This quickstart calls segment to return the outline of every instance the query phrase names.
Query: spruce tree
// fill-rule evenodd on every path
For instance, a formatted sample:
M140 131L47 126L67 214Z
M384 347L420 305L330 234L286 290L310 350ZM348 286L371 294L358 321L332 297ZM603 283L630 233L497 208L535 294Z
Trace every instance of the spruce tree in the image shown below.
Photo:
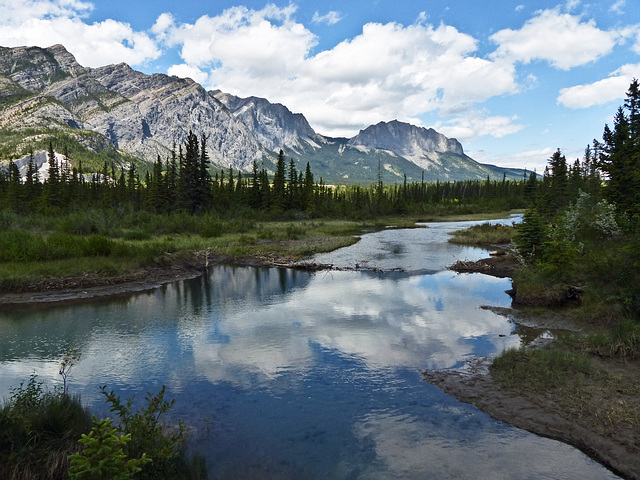
M286 204L285 189L285 166L284 153L282 149L280 149L276 166L276 171L273 179L272 198L271 202L274 207L280 210L284 209Z

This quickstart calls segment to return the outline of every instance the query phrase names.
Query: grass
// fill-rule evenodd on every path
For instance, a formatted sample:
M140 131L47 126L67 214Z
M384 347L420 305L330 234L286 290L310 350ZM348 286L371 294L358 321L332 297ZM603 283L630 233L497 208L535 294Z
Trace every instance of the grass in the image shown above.
M0 410L0 477L7 480L66 479L69 465L67 456L77 451L79 447L77 441L81 434L89 431L91 427L91 415L82 405L79 398L70 396L60 391L47 392L33 374L29 381L12 390L12 394Z
M525 347L505 351L493 360L490 370L504 388L515 390L527 397L551 399L565 411L591 425L624 426L634 429L640 427L640 385L639 379L640 367L636 361L640 354L640 324L634 318L627 318L607 327L590 327L588 332L564 334L559 336L549 344L535 348Z
M517 387L535 391L539 391L562 387L583 375L592 374L595 370L589 358L585 354L571 352L567 350L558 348L544 348L528 349L522 348L509 350L494 359L492 366L493 371L497 373L502 384L507 387Z
M516 229L512 226L484 223L483 224L472 226L468 228L452 232L450 242L459 244L478 245L507 244L511 243Z
M87 286L97 281L95 277L109 277L122 280L138 269L148 267L162 267L175 263L188 262L196 252L207 250L213 255L247 258L281 257L289 261L299 260L315 253L326 252L355 243L359 239L354 235L370 225L356 222L336 221L256 222L239 219L223 220L212 218L188 219L183 221L176 217L153 216L139 216L136 229L130 228L136 224L133 218L125 219L118 225L110 219L95 219L93 231L101 232L84 235L43 229L53 227L36 221L31 230L6 230L0 234L0 292L42 289L42 285L53 285L57 280L78 277ZM79 218L63 218L57 226L67 230L70 225L78 225Z
M22 215L4 211L0 213L0 292L38 290L55 287L89 286L107 280L124 281L138 270L149 267L165 267L171 264L188 262L198 252L206 250L211 255L271 261L279 259L281 263L303 259L317 253L327 252L356 243L361 233L388 228L415 228L424 218L413 216L384 217L358 221L335 219L317 219L262 221L252 212L230 218L222 218L215 214L193 216L177 214L159 215L143 212L96 209L56 216L36 214Z

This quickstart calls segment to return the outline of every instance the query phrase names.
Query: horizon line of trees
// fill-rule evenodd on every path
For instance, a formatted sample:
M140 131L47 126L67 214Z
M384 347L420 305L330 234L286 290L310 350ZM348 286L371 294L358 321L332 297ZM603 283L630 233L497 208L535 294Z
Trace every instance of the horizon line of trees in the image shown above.
M126 169L105 163L101 172L88 175L83 172L82 163L72 167L65 148L62 162L57 162L51 142L48 151L48 179L40 179L31 153L23 179L16 165L10 160L8 171L0 172L0 209L28 212L54 213L89 208L128 208L160 214L179 212L198 214L213 211L220 213L241 211L247 209L277 213L292 211L304 212L310 216L333 215L372 215L402 213L419 210L421 205L442 203L461 204L472 202L484 202L504 205L504 208L517 208L525 203L525 180L474 180L427 183L423 181L408 183L405 175L404 183L385 186L380 178L370 186L327 186L322 179L316 180L307 161L305 171L299 171L292 158L286 165L284 152L280 149L274 175L253 161L251 173L247 174L232 168L221 170L212 175L205 137L190 132L184 144L173 148L169 157L164 161L158 157L142 181L134 163Z
M173 146L170 156L164 162L159 155L142 180L133 162L127 169L105 162L102 171L88 175L83 172L82 162L72 167L65 147L62 162L57 163L51 141L48 153L48 178L40 180L31 154L24 178L11 160L8 171L0 172L0 208L23 212L48 212L71 211L86 208L127 208L161 214L176 212L199 214L212 211L226 213L248 209L275 213L290 211L304 212L310 216L335 215L343 216L418 213L427 205L442 204L461 205L473 203L491 205L493 209L523 208L543 196L550 211L560 208L574 198L578 190L597 191L603 180L603 169L598 160L605 150L596 140L593 149L587 147L584 158L569 165L559 149L551 158L543 175L532 172L521 180L474 180L427 183L422 182L407 182L406 175L403 183L384 185L379 174L377 181L369 186L327 186L322 179L316 181L308 162L304 171L299 171L292 158L286 165L283 150L279 152L274 176L254 161L250 174L231 168L221 170L212 175L205 136L199 137L190 131L183 145Z

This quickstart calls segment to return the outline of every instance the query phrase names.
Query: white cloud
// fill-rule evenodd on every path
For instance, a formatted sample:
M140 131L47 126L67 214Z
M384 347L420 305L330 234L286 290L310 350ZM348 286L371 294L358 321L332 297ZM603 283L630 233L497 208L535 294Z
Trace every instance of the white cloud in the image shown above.
M620 37L619 32L599 30L593 20L581 21L580 17L561 12L557 9L539 11L536 16L526 22L520 30L504 29L489 37L498 47L491 57L495 59L503 58L513 62L520 62L527 63L537 60L547 61L554 67L565 70L592 62L605 55L610 53Z
M496 138L500 138L517 132L523 129L523 125L517 123L518 117L515 115L510 117L504 116L489 116L485 111L473 111L467 112L462 116L436 126L437 130L450 138L455 138L462 142L468 141L481 136L490 136Z
M640 64L627 64L615 71L607 78L589 84L579 85L561 89L557 99L557 103L572 109L587 108L596 105L601 105L616 100L623 99L633 78L640 78Z
M134 31L129 24L109 19L91 24L84 23L83 16L92 10L92 4L73 0L44 1L2 0L0 4L3 13L0 19L0 44L9 47L28 45L46 47L59 43L65 45L83 66L99 66L112 63L126 62L132 65L139 65L159 56L160 52L155 42L146 33Z
M543 174L549 159L557 149L547 148L510 153L488 155L485 151L467 151L466 153L472 158L478 162L501 166L501 167L526 169L530 172L535 170L537 174Z
M569 12L573 11L575 9L580 5L581 1L582 0L567 0L565 6L566 10Z
M624 8L626 5L626 0L617 0L610 8L609 10L614 13L618 15L624 15Z
M280 10L273 5L269 5L262 10L258 11L250 10L245 7L234 7L224 11L221 15L214 17L202 16L193 24L185 24L178 26L169 25L168 40L169 45L181 45L181 56L188 65L202 67L214 67L222 78L235 73L239 76L247 76L250 81L254 83L274 76L286 78L296 71L316 42L315 36L302 25L291 20L296 7L290 6Z
M196 67L191 66L184 64L174 65L169 68L167 73L170 75L174 75L183 78L190 78L196 82L202 84L206 84L209 79L208 73L203 71Z
M325 23L328 25L333 25L337 23L343 19L340 13L336 11L329 11L326 15L321 15L316 11L313 16L312 21L314 23Z
M314 56L309 53L318 41L312 33L293 19L294 7L279 9L272 5L258 11L236 6L215 17L203 16L193 24L174 25L169 17L155 23L154 33L166 35L167 44L182 46L181 55L186 66L209 73L210 86L241 96L256 95L284 104L296 112L303 112L314 128L326 135L353 135L361 128L377 122L396 118L403 121L411 121L419 113L444 108L455 108L483 101L494 96L518 92L513 65L506 61L485 59L475 56L478 41L450 26L410 25L369 23L363 26L362 33Z
M166 40L167 36L167 32L171 30L175 26L175 22L173 16L169 13L162 13L157 19L154 25L152 26L151 31L159 40Z
M0 7L2 14L0 21L3 25L19 24L33 18L58 18L62 17L71 18L75 18L84 16L93 10L93 3L71 0L0 0Z

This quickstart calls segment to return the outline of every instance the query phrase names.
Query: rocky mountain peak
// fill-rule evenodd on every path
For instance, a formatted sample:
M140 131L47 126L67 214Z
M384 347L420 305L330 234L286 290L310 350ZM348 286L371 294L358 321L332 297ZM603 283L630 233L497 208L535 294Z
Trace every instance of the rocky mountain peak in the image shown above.
M461 144L455 139L450 139L431 128L425 128L395 120L390 122L380 122L360 131L358 135L349 140L348 145L362 149L374 149L387 150L410 160L423 168L431 168L434 162L438 162L441 155L449 153L463 156L464 152Z
M210 160L219 167L250 170L254 160L269 168L281 147L302 169L308 161L315 175L334 181L372 181L377 168L382 167L389 179L451 179L486 178L496 172L466 156L459 142L435 131L395 120L370 126L351 139L325 137L315 132L303 115L291 112L286 106L253 96L244 98L218 91L208 91L192 80L161 74L146 75L123 63L95 68L83 68L61 44L46 48L32 47L0 48L0 128L9 133L10 142L0 142L0 146L21 145L23 149L10 155L20 156L33 138L54 138L60 132L75 139L85 148L96 151L110 146L149 163L169 156L172 146L182 144L190 131L206 138Z
M314 144L322 140L320 136L315 132L303 115L293 113L284 105L270 102L266 99L253 96L245 98L239 97L216 90L209 93L227 107L233 115L251 128L260 142L270 151L276 151L287 146L294 151L301 147L301 141Z
M64 46L60 44L57 44L45 49L51 53L61 69L73 76L77 76L86 72L86 69L77 62L75 57L69 52L68 52Z
M398 153L407 153L422 151L429 151L441 153L449 152L457 154L464 154L462 146L456 139L450 139L431 128L420 127L410 124L394 120L390 122L380 122L361 131L349 141L349 145L389 150Z

